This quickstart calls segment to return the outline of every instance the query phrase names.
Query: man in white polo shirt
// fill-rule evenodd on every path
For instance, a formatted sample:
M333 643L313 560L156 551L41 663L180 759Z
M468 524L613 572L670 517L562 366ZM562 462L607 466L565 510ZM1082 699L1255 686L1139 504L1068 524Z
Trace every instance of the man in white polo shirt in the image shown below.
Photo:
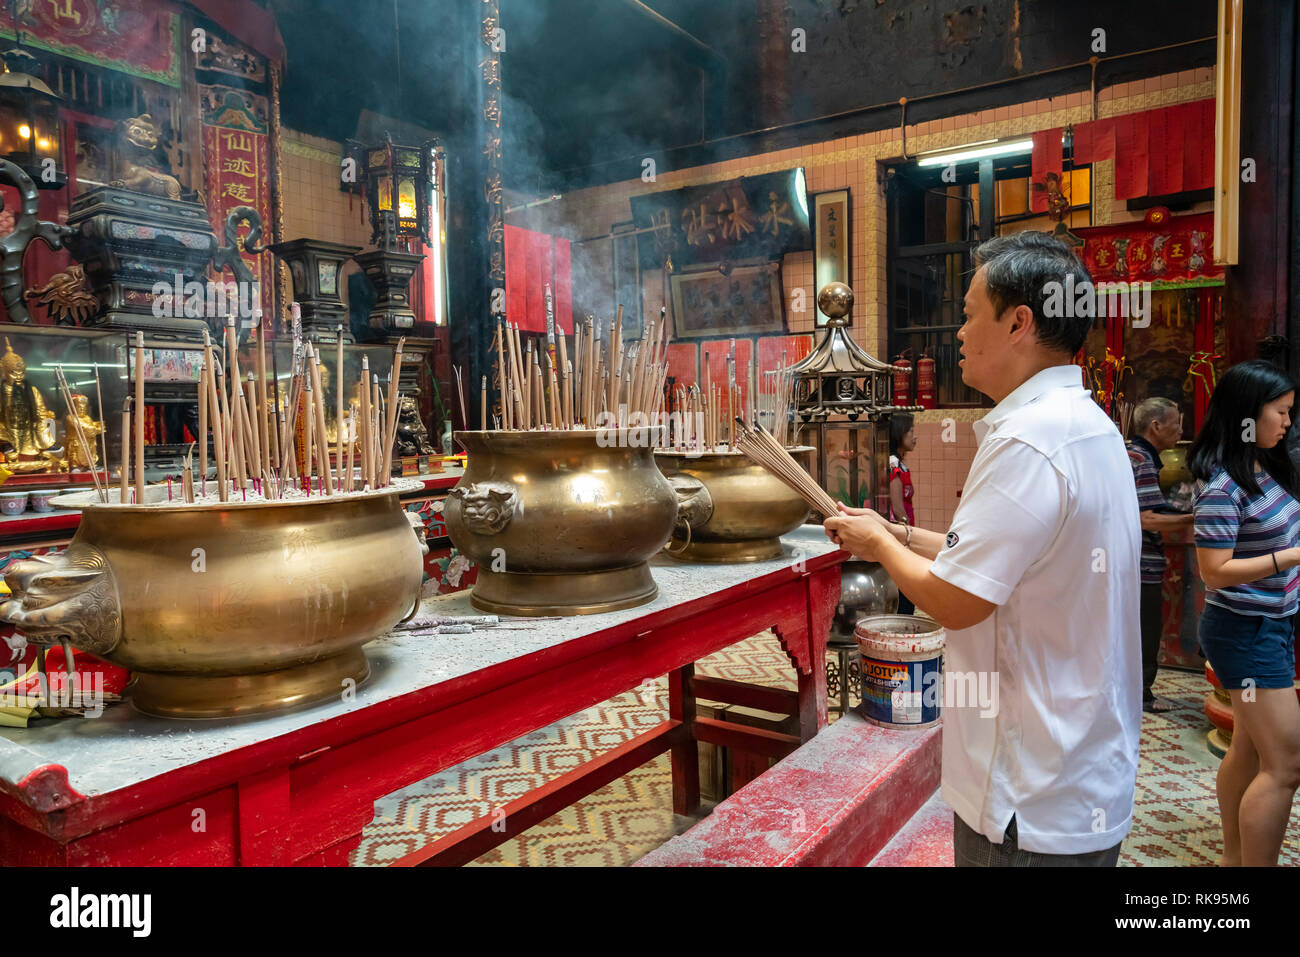
M943 715L943 796L956 812L954 842L957 865L1115 865L1132 817L1141 713L1139 617L1139 513L1130 465L1120 433L1083 387L1080 367L1071 363L1091 324L1090 315L1064 316L1044 303L1059 302L1069 274L1075 293L1091 281L1072 251L1043 233L1024 232L986 242L976 252L977 269L965 299L965 320L959 334L964 382L998 403L974 428L979 445L950 529L944 533L892 525L872 510L849 509L825 522L828 535L861 558L882 563L904 594L947 629L944 670L950 675L981 676L997 689L996 708L946 706Z

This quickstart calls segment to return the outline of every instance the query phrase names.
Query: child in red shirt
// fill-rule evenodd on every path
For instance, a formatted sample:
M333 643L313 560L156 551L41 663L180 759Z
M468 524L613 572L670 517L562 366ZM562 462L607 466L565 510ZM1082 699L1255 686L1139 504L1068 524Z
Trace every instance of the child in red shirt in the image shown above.
M896 413L890 416L890 457L889 461L890 521L904 523L909 526L914 526L913 496L914 492L910 471L904 461L905 455L916 448L913 415L906 413ZM912 614L915 609L913 603L900 593L898 610L900 614Z

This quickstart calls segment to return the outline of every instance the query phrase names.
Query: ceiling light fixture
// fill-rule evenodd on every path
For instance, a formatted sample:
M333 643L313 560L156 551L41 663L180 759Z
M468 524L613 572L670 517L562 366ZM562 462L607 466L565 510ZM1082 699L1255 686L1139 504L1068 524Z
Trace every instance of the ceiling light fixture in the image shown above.
M918 165L922 167L949 164L999 156L1032 152L1033 139L1028 138L1002 142L991 141L969 144L954 150L924 154L918 159Z

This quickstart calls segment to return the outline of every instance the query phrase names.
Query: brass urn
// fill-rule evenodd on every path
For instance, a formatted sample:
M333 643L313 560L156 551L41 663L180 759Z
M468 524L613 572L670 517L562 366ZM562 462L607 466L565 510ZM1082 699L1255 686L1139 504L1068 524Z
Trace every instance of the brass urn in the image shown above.
M64 554L14 562L4 576L13 598L0 604L0 617L41 645L69 639L73 646L133 672L128 694L139 711L167 717L221 717L271 711L340 694L369 676L362 644L389 631L415 608L422 579L422 544L399 501L397 487L374 492L294 500L200 504L86 504L74 539ZM166 490L150 487L145 501L154 503Z
M678 495L678 514L671 541L664 549L673 558L684 561L724 564L763 561L782 555L781 537L805 522L810 511L802 498L777 477L739 451L695 452L660 449L655 452L657 462ZM813 448L800 446L789 451L807 469Z
M582 615L632 607L652 600L659 593L647 563L668 540L676 515L677 495L656 466L652 452L658 428L597 430L479 431L456 433L469 453L465 474L444 503L444 519L455 548L476 562L479 574L470 599L476 607L494 613L520 615Z

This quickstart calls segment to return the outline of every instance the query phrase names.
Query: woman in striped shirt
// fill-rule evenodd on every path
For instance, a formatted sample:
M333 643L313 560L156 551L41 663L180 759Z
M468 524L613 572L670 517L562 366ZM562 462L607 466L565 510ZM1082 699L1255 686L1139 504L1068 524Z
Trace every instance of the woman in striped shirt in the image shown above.
M1194 505L1197 560L1207 593L1199 628L1200 644L1232 702L1234 729L1231 745L1219 768L1217 787L1224 837L1222 865L1276 865L1300 775L1300 703L1295 692L1294 621L1300 595L1300 478L1284 449L1297 385L1267 361L1255 360L1236 365L1224 375L1213 392L1204 424L1192 447L1188 465L1198 481Z

